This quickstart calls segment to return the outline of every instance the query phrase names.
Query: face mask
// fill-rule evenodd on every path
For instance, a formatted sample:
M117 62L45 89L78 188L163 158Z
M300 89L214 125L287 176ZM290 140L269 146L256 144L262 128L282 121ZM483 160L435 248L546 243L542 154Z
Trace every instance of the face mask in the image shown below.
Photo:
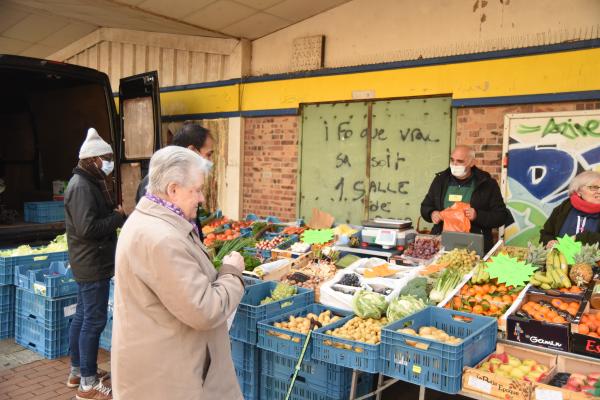
M214 165L214 163L210 160L205 158L206 166L207 170L210 171L211 171Z
M450 165L450 167L452 175L458 178L462 177L462 176L466 175L466 167L464 166Z
M113 172L114 168L114 163L115 162L111 161L102 160L102 164L101 169L104 173L107 176L111 174Z

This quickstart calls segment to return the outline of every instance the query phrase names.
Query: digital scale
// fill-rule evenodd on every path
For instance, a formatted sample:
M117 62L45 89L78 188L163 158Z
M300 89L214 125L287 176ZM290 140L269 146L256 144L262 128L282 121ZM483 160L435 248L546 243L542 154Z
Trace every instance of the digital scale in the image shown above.
M389 249L396 248L400 246L404 246L413 241L417 233L412 227L412 221L409 219L400 220L392 219L377 218L372 220L363 221L363 228L361 232L362 239L362 243L368 245L375 245L380 246L384 249Z

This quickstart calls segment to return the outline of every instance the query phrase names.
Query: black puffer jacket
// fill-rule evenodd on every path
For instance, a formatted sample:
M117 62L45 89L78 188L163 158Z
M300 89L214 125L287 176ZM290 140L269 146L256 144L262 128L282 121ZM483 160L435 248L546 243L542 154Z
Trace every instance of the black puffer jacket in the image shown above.
M115 211L107 202L94 178L81 169L76 168L65 192L65 219L70 265L77 282L92 282L110 278L114 275L115 253L117 240L116 229L122 226L124 222L124 217Z
M493 246L492 229L511 224L513 219L504 202L498 184L488 173L473 166L472 173L475 183L475 187L470 202L471 207L475 209L477 214L475 220L471 222L471 233L482 233L484 236L484 243L486 253ZM444 209L444 197L452 176L449 168L441 172L437 173L425 198L421 204L421 215L427 222L432 222L431 217L432 212L436 211L440 211ZM440 234L443 229L443 221L433 227L432 234Z

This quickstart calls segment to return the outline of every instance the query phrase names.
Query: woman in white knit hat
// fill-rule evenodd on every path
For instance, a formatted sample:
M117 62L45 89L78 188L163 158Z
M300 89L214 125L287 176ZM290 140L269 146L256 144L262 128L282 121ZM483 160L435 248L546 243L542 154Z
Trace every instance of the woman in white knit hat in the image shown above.
M111 176L114 168L113 151L110 145L101 138L95 128L89 128L86 138L79 151L79 162L65 192L65 220L68 243L70 264L78 286L78 295L76 312L70 328L71 371L67 381L67 387L77 388L76 399L112 399L110 385L102 380L107 374L97 369L97 357L100 335L106 326L110 279L114 274L115 254L117 238L115 230L123 225L125 217L122 207L116 204Z

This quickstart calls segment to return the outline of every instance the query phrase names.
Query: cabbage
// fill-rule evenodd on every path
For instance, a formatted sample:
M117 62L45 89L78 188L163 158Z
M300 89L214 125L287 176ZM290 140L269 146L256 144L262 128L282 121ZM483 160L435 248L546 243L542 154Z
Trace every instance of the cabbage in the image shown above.
M356 315L362 318L367 318L380 319L386 311L387 304L385 296L374 292L362 290L354 294L353 303L353 310Z
M392 299L387 309L386 314L389 321L391 322L402 319L419 311L427 307L427 304L423 300L411 295L406 295L393 299Z

